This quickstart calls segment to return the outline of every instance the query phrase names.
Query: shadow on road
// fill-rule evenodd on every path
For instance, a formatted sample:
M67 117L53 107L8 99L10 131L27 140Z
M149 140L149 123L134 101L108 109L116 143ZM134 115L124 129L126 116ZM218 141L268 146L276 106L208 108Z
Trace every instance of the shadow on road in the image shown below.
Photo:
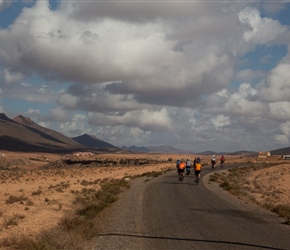
M178 180L175 182L160 182L163 184L170 184L185 185L196 185L194 182L190 183L183 181L181 184Z
M130 237L148 239L168 240L179 241L198 242L211 243L216 244L220 244L235 245L253 247L265 249L286 250L286 249L274 247L259 245L245 243L237 242L222 241L214 240L205 240L190 238L181 238L167 237L153 236L143 235L129 234L111 233L108 233L104 234L99 234L96 236L102 236L102 237L106 236L110 237L111 236Z

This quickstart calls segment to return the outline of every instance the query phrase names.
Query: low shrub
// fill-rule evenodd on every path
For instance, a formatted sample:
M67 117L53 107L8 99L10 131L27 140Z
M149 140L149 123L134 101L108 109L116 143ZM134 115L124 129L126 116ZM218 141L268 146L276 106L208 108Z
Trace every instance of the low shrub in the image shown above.
M25 201L26 201L29 199L23 195L19 196L10 195L8 198L7 200L6 198L6 204L12 204L16 202Z

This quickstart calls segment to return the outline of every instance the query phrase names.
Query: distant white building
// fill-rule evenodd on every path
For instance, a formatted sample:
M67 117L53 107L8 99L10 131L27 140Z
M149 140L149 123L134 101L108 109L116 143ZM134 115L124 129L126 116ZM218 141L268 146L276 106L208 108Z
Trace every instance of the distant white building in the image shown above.
M76 152L72 154L74 155L72 156L78 156L76 157L85 156L92 156L95 154L91 152Z
M282 159L289 160L290 160L290 155L282 155Z
M266 151L268 152L259 152L258 154L258 158L266 158L270 156L271 156L271 155L270 151Z

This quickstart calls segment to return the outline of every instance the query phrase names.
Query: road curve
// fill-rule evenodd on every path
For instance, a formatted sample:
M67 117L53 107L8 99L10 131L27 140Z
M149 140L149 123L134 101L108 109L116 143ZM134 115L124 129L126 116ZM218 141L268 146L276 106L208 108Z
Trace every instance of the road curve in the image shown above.
M277 215L253 206L249 206L212 184L208 184L208 173L214 170L205 167L202 173L202 179L199 185L195 185L193 175L185 178L182 184L178 183L176 171L172 171L159 177L150 179L142 178L134 181L130 190L122 194L119 200L112 207L101 214L99 233L95 240L95 249L222 249L290 249L290 226L283 224Z

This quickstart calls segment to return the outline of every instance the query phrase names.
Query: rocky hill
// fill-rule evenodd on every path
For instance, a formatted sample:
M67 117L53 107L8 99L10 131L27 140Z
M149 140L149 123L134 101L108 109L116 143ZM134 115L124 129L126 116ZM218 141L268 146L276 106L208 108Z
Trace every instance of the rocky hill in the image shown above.
M118 148L111 144L106 142L99 139L93 135L92 135L85 134L80 136L72 138L75 141L80 144L90 148Z
M77 143L71 139L64 136L56 132L42 127L36 124L28 118L22 117L16 117L15 120L8 118L3 112L0 116L0 150L27 152L65 152L79 150L85 150L84 146Z

